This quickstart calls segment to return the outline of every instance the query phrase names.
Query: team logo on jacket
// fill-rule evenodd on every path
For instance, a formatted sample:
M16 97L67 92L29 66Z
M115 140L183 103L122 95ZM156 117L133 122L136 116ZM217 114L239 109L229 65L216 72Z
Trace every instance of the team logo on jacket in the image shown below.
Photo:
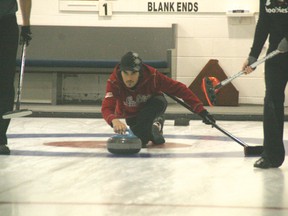
M105 98L108 98L113 97L113 93L111 92L107 92L105 96Z
M140 103L144 103L148 101L147 100L152 96L148 95L137 95L136 100L134 100L132 96L128 96L124 102L124 105L130 107L135 107L139 105Z
M270 14L277 13L288 13L288 0L266 0L266 4L265 8L267 13L272 13Z

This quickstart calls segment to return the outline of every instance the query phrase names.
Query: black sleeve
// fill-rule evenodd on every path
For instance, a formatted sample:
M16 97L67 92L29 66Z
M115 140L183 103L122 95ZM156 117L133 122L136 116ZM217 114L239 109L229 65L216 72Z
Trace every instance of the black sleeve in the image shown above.
M269 32L269 20L266 14L265 9L265 1L263 0L259 0L260 2L259 14L259 18L257 22L253 43L249 56L252 56L258 59L264 44L267 39Z

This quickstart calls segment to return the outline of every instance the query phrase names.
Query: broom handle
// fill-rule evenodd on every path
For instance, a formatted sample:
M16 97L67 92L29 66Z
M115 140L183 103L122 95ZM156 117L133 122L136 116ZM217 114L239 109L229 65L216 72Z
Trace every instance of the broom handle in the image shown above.
M237 142L239 144L244 147L245 147L249 146L244 142L238 138L234 136L230 133L219 126L215 123L211 121L210 120L211 125L229 137L233 140ZM174 96L170 95L166 93L165 93L166 95L181 105L189 110L193 113L195 113L191 107L186 103L178 98L177 98Z
M261 59L257 61L250 65L252 68L256 68L256 67L264 62L269 59L272 58L282 52L278 50L278 49L276 50L275 50L267 55ZM236 78L244 74L245 72L245 70L244 70L242 71L241 71L230 77L222 81L217 85L215 86L215 90L220 88L226 85Z
M16 109L16 110L20 110L21 97L22 91L23 81L24 73L25 63L26 47L26 42L24 42L22 49L21 62L21 66L19 75L19 79L17 92Z

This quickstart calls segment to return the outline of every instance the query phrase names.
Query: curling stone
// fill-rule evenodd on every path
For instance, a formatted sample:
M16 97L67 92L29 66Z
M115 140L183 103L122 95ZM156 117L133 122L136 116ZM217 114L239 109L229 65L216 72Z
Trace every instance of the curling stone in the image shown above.
M135 136L131 130L127 130L125 134L117 134L109 138L107 142L107 149L110 153L115 154L126 154L124 155L131 154L135 154L139 152L141 150L142 144L141 140L136 136Z

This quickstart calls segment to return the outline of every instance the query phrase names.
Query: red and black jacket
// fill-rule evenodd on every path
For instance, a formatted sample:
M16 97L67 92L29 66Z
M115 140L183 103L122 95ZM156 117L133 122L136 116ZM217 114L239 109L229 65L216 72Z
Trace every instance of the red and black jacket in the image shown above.
M182 99L191 106L195 113L199 113L204 110L205 110L202 103L196 95L188 88L182 83L174 80L168 77L161 73L156 69L148 65L143 64L141 71L141 76L139 77L139 81L136 88L130 89L126 87L121 78L120 72L119 65L115 67L107 82L106 90L106 94L102 104L102 113L103 117L110 126L112 121L112 120L116 118L126 118L135 117L137 113L140 111L150 97L157 95L161 95L164 92Z

